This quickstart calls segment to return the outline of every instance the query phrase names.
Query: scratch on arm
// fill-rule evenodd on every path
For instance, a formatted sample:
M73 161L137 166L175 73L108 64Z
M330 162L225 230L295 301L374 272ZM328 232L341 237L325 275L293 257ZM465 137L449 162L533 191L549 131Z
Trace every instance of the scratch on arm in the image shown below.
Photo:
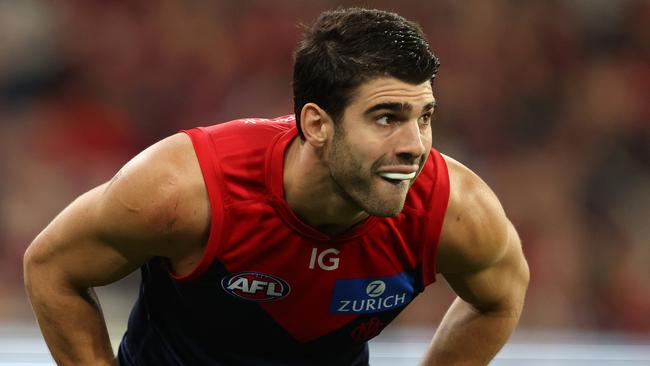
M130 212L136 213L141 211L141 208L139 207L134 206L125 201L119 194L115 195L115 199L124 207ZM118 181L124 172L120 169L110 181L104 190L103 194L105 195L110 189L114 183Z
M122 170L121 170L117 172L110 181L108 185L106 187L103 193L103 194L107 194L106 193L111 187L121 176L123 172Z

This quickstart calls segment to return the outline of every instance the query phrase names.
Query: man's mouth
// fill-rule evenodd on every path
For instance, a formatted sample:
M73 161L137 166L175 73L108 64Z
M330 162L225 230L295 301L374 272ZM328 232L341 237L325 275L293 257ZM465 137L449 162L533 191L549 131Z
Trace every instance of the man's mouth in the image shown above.
M379 175L389 180L395 181L399 181L410 180L414 178L416 174L416 172L407 173L385 172L380 172Z
M383 180L395 186L402 186L406 185L416 177L418 169L418 165L388 165L379 169L377 173Z

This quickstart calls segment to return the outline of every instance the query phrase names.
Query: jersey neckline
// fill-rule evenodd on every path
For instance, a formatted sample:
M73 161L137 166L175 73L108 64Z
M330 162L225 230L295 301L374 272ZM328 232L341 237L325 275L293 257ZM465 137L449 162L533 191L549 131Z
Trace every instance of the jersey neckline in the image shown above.
M298 135L297 128L293 126L286 131L277 135L271 143L265 158L265 183L269 190L274 205L279 215L288 226L299 234L308 238L320 241L342 241L352 239L360 236L367 232L376 222L378 218L372 215L360 223L341 234L333 236L326 234L301 220L290 207L285 198L283 177L284 167L284 159L286 150L289 145Z

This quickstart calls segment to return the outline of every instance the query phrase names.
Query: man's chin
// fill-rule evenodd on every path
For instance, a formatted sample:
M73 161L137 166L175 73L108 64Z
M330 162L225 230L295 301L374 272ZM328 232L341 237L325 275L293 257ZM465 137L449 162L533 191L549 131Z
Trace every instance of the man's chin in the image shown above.
M402 210L398 210L394 211L385 211L370 213L368 214L370 215L378 217L394 217L398 215L401 211Z
M362 192L359 191L350 193L348 197L356 206L369 215L381 217L393 217L399 214L403 209L407 197L408 187L399 185L389 185L384 182L373 184L370 190Z
M365 211L370 215L381 217L393 217L398 215L403 209L404 205L404 201L403 200L399 202L376 202L370 207L366 207Z

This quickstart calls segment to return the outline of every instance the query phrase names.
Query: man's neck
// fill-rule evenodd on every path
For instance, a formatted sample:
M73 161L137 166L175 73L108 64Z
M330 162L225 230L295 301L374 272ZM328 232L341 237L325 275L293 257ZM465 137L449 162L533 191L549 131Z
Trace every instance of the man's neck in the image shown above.
M283 181L286 201L297 216L306 223L328 235L339 235L365 220L369 215L336 192L336 187L329 173L329 169L324 161L308 143L302 143L297 136L289 145L285 151L284 162Z

